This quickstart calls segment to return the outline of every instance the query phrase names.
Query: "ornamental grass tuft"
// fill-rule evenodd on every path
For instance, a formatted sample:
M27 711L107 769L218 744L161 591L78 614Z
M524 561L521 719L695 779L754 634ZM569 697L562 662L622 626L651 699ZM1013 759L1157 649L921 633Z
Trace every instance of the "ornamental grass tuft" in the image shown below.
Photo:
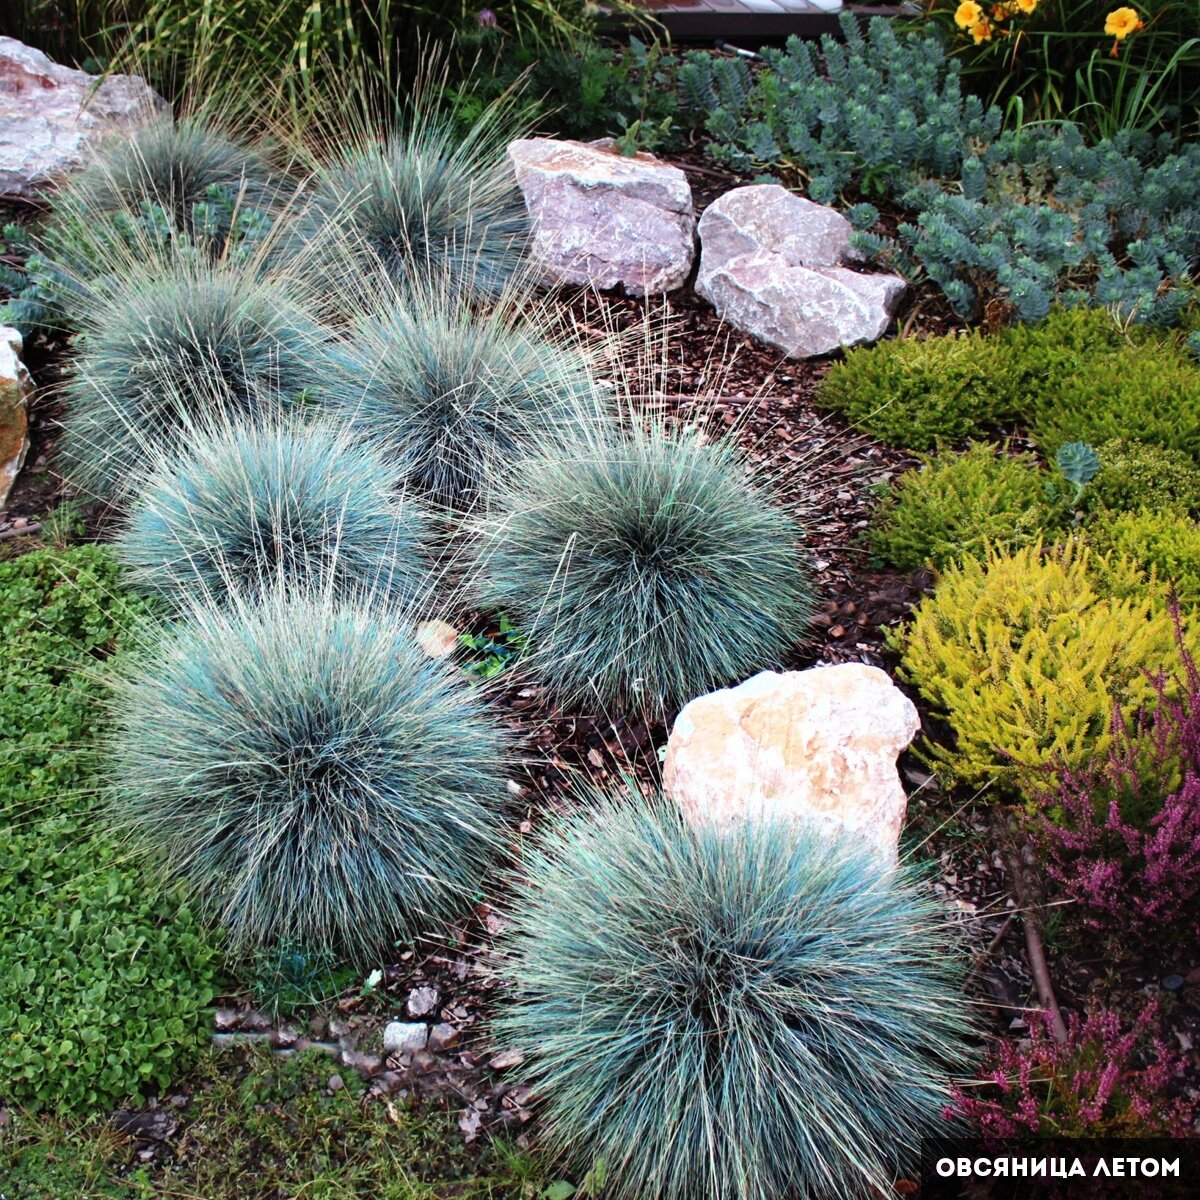
M653 425L617 433L600 427L572 442L554 445L519 465L496 489L489 512L475 521L478 543L470 584L479 603L507 614L531 642L530 667L560 701L659 712L778 664L805 631L813 600L800 549L801 531L788 513L774 504L768 487L751 481L733 440L708 441L696 433L671 434Z
M73 218L99 220L121 213L135 217L149 204L163 209L174 231L195 241L219 241L203 219L214 199L214 190L236 208L270 211L286 196L283 178L260 151L238 142L201 118L186 118L178 121L158 120L129 137L106 141L97 158L66 183L55 205Z
M61 452L68 478L83 491L101 495L127 493L155 450L169 447L189 425L217 416L250 413L270 402L291 403L336 384L324 350L322 332L283 278L266 279L250 268L230 264L209 266L178 259L169 265L131 271L122 286L94 305L82 329L73 379L68 383Z
M407 481L438 505L461 511L478 504L495 475L529 453L535 444L573 429L582 421L603 420L585 356L577 347L552 339L547 318L526 306L519 318L511 305L501 304L484 313L473 313L446 278L409 288L402 296L386 287L376 313L358 321L350 345L341 356L344 382L334 398L361 437L377 446Z
M360 965L398 940L404 942L468 909L496 853L505 813L507 738L478 695L449 665L427 657L406 625L365 603L332 603L327 597L272 594L255 603L197 604L178 625L163 628L112 682L111 812L115 826L194 896L201 910L224 927L235 950L254 951L284 944L331 949Z
M185 608L198 589L221 600L232 590L249 598L276 587L310 587L343 599L368 594L381 603L402 607L414 603L426 591L432 532L422 511L394 490L394 472L347 429L328 422L304 421L293 415L269 417L251 422L228 422L195 432L186 448L160 455L138 491L116 545L132 584Z
M598 797L591 809L556 820L525 860L526 878L502 941L513 1000L496 1025L502 1043L522 1050L543 1104L544 1134L580 1173L604 1162L605 1195L617 1200L772 1200L787 1196L840 1200L885 1194L897 1172L911 1166L921 1136L942 1129L949 1070L963 1063L967 1022L948 930L933 898L903 868L895 874L846 842L784 824L744 822L727 831L689 827L674 806L630 796Z
M513 132L503 127L497 112L488 112L463 138L449 119L426 108L381 135L364 127L351 132L348 144L317 169L309 189L306 212L297 230L298 237L326 245L326 267L336 283L353 289L359 277L382 273L394 284L402 288L431 276L451 278L465 295L497 297L521 273L527 254L530 230L525 203L504 151ZM331 254L330 231L342 235L342 255Z

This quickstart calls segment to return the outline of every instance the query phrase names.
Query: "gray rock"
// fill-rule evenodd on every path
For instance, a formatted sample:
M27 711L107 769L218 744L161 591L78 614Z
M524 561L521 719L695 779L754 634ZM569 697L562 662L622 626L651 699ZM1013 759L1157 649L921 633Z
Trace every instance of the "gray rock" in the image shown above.
M438 1007L439 995L437 988L427 986L413 988L407 999L406 1010L410 1017L424 1017L430 1015Z
M340 1074L334 1073L329 1078L327 1082L327 1088L330 1093L336 1093L344 1089L345 1085L343 1080Z
M542 265L549 282L609 289L621 285L632 295L659 293L681 286L690 273L694 255L695 219L690 188L682 171L644 152L629 158L617 153L610 138L588 143L539 138L514 140L507 151L526 202L533 228L533 257Z
M55 63L43 53L12 38L0 37L0 196L30 197L84 163L102 139L113 134L129 133L160 116L168 105L141 78L117 74L104 79Z
M428 1027L423 1023L407 1023L394 1021L388 1023L383 1032L383 1047L388 1056L410 1055L426 1046L428 1039Z
M841 265L854 259L849 243L851 227L842 215L771 184L732 189L712 204L700 219L701 260L695 288L730 325L782 350L788 357L805 358L828 354L840 348L876 341L886 330L907 285L898 275L857 273Z

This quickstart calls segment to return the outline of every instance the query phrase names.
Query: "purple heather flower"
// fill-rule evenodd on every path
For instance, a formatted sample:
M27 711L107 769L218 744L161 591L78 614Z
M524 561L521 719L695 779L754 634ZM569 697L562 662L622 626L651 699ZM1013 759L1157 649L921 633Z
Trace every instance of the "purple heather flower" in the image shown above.
M495 28L498 23L495 12L490 9L485 8L477 13L477 21L481 28Z

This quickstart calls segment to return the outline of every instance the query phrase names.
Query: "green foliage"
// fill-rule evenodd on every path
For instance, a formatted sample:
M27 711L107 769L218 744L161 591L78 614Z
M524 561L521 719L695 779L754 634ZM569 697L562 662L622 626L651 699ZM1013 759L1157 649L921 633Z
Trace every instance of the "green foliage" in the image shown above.
M1058 394L1047 390L1040 395L1031 413L1031 429L1043 453L1050 453L1065 442L1079 440L1098 446L1117 437L1184 452L1194 459L1200 459L1200 368L1177 342L1164 336L1153 336L1143 341L1090 357L1064 384L1068 390Z
M848 842L770 822L696 828L661 797L648 807L638 793L596 800L586 811L555 819L524 860L526 886L518 893L502 945L514 1000L497 1021L497 1036L525 1053L531 1081L544 1098L544 1137L581 1171L601 1158L606 1168L605 1196L625 1200L721 1197L743 1200L796 1196L843 1199L879 1195L914 1156L921 1136L939 1127L947 1086L944 1071L963 1062L967 1021L943 920L932 898L903 867L895 875Z
M480 60L468 82L450 93L456 117L465 128L482 113L487 103L501 98L512 87L519 86L535 107L538 128L558 136L588 140L606 136L618 137L634 149L659 150L676 139L674 124L679 105L676 78L678 60L657 41L645 42L631 34L626 45L614 46L585 37L563 46L541 46L509 37L494 26L462 40L463 52L477 51Z
M843 41L826 34L817 46L793 36L784 49L763 48L764 70L752 74L743 59L691 52L680 70L680 87L685 104L705 119L710 155L738 172L777 171L806 182L808 194L819 203L830 203L852 187L866 195L893 196L925 178L955 178L972 142L990 143L1000 131L1000 113L985 110L977 97L961 95L958 63L948 59L938 38L899 37L888 20L872 20L865 36L853 15L840 18Z
M1044 533L1062 527L1066 513L1048 494L1051 483L1033 455L1001 453L987 443L973 444L962 453L926 457L921 468L902 475L884 502L870 533L871 547L882 560L902 569L914 570L926 565L941 567L963 555L980 556L990 547L1012 549L1039 539Z
M495 629L481 634L460 634L459 644L468 654L463 668L469 674L480 679L492 679L499 675L528 650L528 641L505 614L500 614Z
M961 94L959 61L948 58L938 37L899 32L878 18L863 37L852 14L842 16L845 45L824 38L820 52L794 38L785 51L765 51L766 68L753 76L741 60L692 55L679 74L684 98L694 111L705 115L711 155L741 171L768 170L804 186L813 199L826 204L866 196L888 197L914 216L890 239L864 232L854 235L858 246L911 276L923 271L941 287L960 314L973 318L993 297L1004 301L1021 320L1041 321L1058 298L1115 306L1139 322L1171 324L1180 318L1200 223L1200 146L1122 133L1091 146L1074 124L1001 132L1001 113Z
M208 418L252 413L270 402L295 402L310 391L320 396L337 384L338 377L323 351L324 335L283 278L265 279L251 268L229 264L212 266L176 260L169 265L129 271L121 287L91 306L77 348L74 377L67 386L61 454L66 475L85 493L107 495L128 492L155 453L172 448L193 424Z
M1189 516L1178 512L1143 509L1137 512L1104 514L1093 523L1090 530L1092 541L1101 550L1114 551L1127 557L1148 571L1153 570L1159 579L1171 585L1182 605L1190 609L1200 603L1200 525Z
M1085 499L1085 506L1093 510L1135 511L1141 508L1193 513L1200 511L1200 468L1191 456L1182 452L1118 438L1106 442L1098 449L1102 468L1089 486Z
M1148 674L1170 669L1177 658L1174 630L1163 586L1152 583L1128 560L1096 554L1074 538L1044 553L1040 542L1009 552L991 551L983 561L970 558L948 565L933 594L920 603L910 623L891 637L902 658L902 678L914 685L951 727L953 744L927 744L925 756L953 781L979 786L995 780L1006 786L1033 778L1051 762L1070 768L1104 755L1112 743L1112 719L1115 706L1128 718L1156 695Z
M430 46L449 45L464 27L478 25L478 8L467 0L425 0L421 5L390 0L212 0L199 6L180 0L126 0L105 5L121 35L103 40L115 57L114 67L143 74L166 96L199 95L217 106L254 106L254 114L302 120L354 102L358 92L389 100L411 85L414 76L429 68ZM579 36L589 23L582 0L497 0L490 11L497 24L522 44L553 45Z
M1002 299L1021 321L1041 321L1057 299L1072 303L1091 303L1118 309L1125 318L1152 325L1176 324L1190 298L1189 280L1200 215L1195 198L1200 179L1200 147L1190 143L1173 152L1169 141L1154 143L1124 135L1090 146L1076 127L1067 125L1003 135L977 159L966 160L960 187L948 190L934 180L897 198L917 219L898 226L896 243L863 234L855 235L860 249L879 253L910 275L919 264L965 318L977 315L991 297Z
M125 598L112 556L90 545L65 551L39 550L0 564L0 644L5 661L0 688L0 924L6 932L0 943L0 1093L8 1103L37 1108L96 1109L145 1090L165 1087L205 1040L206 1007L213 996L215 952L190 913L167 891L151 887L97 829L91 802L97 779L96 738L105 722L93 669L144 612L139 603Z
M620 433L600 429L572 443L555 445L517 465L495 490L490 511L475 522L479 543L471 584L482 606L507 613L530 640L529 668L563 702L635 707L649 713L677 707L695 696L776 664L804 632L812 599L800 554L801 532L789 516L773 504L768 489L751 483L733 440L707 441L694 434L671 435L653 425Z
M251 605L231 596L226 606L197 602L181 623L148 637L142 656L114 678L110 820L228 930L234 948L253 951L293 942L314 951L328 947L356 964L367 961L397 939L408 942L430 926L453 918L469 905L496 853L505 809L506 734L451 665L427 657L410 629L392 613L360 602L337 604L322 596L268 594Z
M384 604L409 605L426 591L432 531L421 511L395 492L395 472L344 426L286 417L218 425L192 432L185 448L158 456L135 496L116 545L132 584L186 609L199 589L220 600L232 589L247 597L275 587L311 587L338 599L368 593Z
M1101 468L1101 461L1095 449L1084 442L1069 442L1060 446L1055 456L1055 463L1064 481L1074 489L1071 503L1078 503L1083 496L1087 487L1095 478Z
M9 1123L0 1129L0 1177L18 1200L144 1200L165 1195L219 1200L278 1200L282 1196L320 1200L529 1200L549 1194L543 1169L536 1160L498 1140L484 1139L478 1147L466 1147L450 1116L436 1110L418 1110L395 1100L366 1097L364 1084L353 1071L340 1070L344 1086L333 1092L327 1086L336 1069L327 1056L311 1049L286 1058L264 1050L206 1051L186 1084L190 1104L177 1114L182 1130L169 1142L174 1151L145 1164L137 1157L138 1143L117 1133L105 1118L82 1122L47 1119L9 1110Z
M537 441L571 431L580 421L601 419L587 362L578 348L551 338L546 315L526 301L517 309L515 293L487 311L477 313L464 303L452 282L442 279L411 287L400 297L385 288L373 315L360 320L339 359L343 383L335 398L337 414L353 423L356 434L376 446L404 479L434 502L461 512L479 503L495 473L527 454Z
M885 442L917 450L930 450L942 442L959 442L982 430L1002 424L1015 418L1014 399L1006 391L1000 339L973 332L956 336L882 341L873 347L851 349L821 382L817 395L818 404L843 414L849 421Z
M1195 0L1167 0L1139 10L1145 24L1120 42L1104 32L1105 15L1118 5L1097 6L1087 0L1035 0L1035 4L982 5L981 39L977 44L970 29L956 25L957 2L926 0L924 15L915 24L927 34L934 25L963 66L963 82L1022 122L1076 120L1099 136L1110 136L1118 131L1166 129L1178 137L1186 125L1194 130L1200 93L1195 74L1200 65L1200 40L1193 36L1198 28Z
M902 339L853 350L827 375L818 392L818 402L841 413L875 437L917 450L929 450L940 442L956 442L1011 421L1030 427L1043 454L1051 456L1066 443L1083 442L1096 447L1115 437L1136 440L1200 456L1200 369L1175 335L1138 328L1124 331L1105 310L1054 308L1043 321L1015 326L989 336L979 333L924 339Z

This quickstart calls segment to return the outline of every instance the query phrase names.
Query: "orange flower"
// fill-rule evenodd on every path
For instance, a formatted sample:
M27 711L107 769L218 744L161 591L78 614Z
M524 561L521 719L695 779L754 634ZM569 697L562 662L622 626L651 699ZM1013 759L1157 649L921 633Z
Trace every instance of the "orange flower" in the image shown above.
M985 19L981 19L971 27L970 32L975 44L978 45L987 40L991 39L993 32L991 25Z
M1016 6L1023 14L1030 15L1035 11L1038 5L1038 0L1015 0Z
M983 11L980 5L973 0L962 0L956 10L954 18L956 25L962 30L970 30L982 19Z
M1143 28L1144 24L1135 9L1128 7L1122 7L1114 10L1107 15L1104 27L1105 34L1112 36L1119 42L1123 40L1133 33Z

